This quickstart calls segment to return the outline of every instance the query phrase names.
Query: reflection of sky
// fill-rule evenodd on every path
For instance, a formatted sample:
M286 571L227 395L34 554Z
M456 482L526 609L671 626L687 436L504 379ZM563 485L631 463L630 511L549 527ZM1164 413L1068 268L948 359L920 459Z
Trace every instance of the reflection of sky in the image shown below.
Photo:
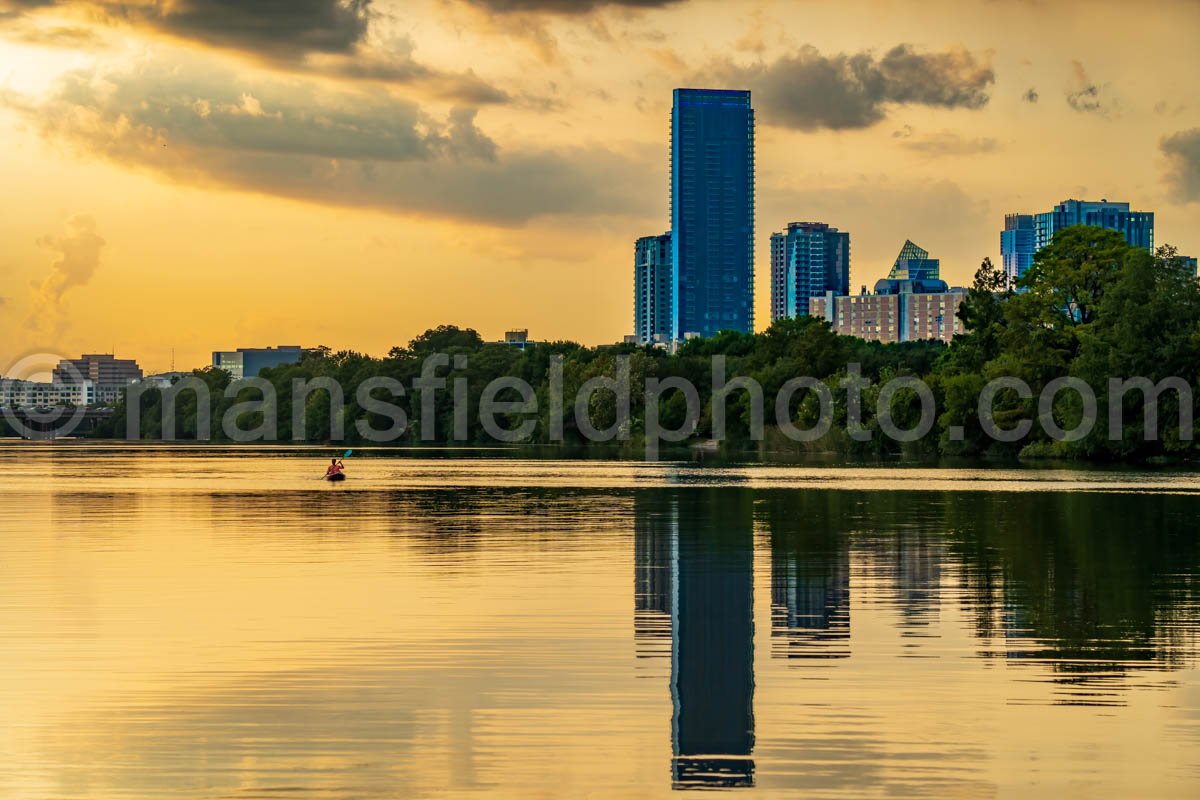
M771 491L756 489L587 490L570 474L558 490L488 488L359 492L270 486L307 463L226 459L218 465L160 456L129 458L127 483L101 493L92 484L115 480L103 459L92 482L86 459L30 460L0 490L6 533L0 540L0 754L0 797L256 795L291 789L307 796L670 794L672 753L671 600L679 591L681 551L692 588L721 589L690 612L713 647L732 643L728 591L749 592L753 640L729 653L701 647L701 665L744 654L751 659L753 690L732 695L752 698L753 792L793 788L821 796L862 793L1059 795L1069 790L1116 796L1186 796L1197 778L1197 602L1181 588L1196 579L1194 553L1172 534L1193 500L1127 496L1078 519L1088 526L1122 506L1144 518L1158 556L1123 548L1116 534L1072 538L1018 519L1052 517L1058 501L1050 494L1013 495L996 504L953 494ZM231 475L218 490L208 488L214 466ZM671 531L700 539L671 549ZM524 467L510 464L510 484L519 484Z

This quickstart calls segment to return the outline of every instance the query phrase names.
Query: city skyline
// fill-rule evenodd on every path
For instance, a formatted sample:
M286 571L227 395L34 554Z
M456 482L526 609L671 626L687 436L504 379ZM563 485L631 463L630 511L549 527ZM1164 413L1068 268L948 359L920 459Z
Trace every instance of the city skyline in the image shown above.
M1070 5L1002 8L988 2L931 16L901 4L867 14L843 4L805 6L816 40L791 31L789 4L676 2L641 10L619 2L582 3L569 13L552 3L376 2L362 19L332 2L305 5L346 12L318 18L298 6L263 30L257 9L215 23L194 0L172 15L146 8L117 20L108 2L28 4L1 0L0 163L16 202L0 228L0 322L7 332L0 356L7 364L28 351L91 352L98 348L137 356L150 372L166 369L173 347L179 364L204 364L214 346L290 341L380 353L441 322L476 327L491 340L513 326L589 344L617 341L629 331L629 242L667 227L667 133L671 89L695 85L751 89L758 125L755 317L760 330L769 321L769 232L799 218L825 221L854 235L853 288L883 276L899 242L910 237L941 257L946 283L963 285L985 255L1000 263L997 237L1005 213L1045 210L1067 198L1119 198L1156 213L1156 242L1200 253L1199 113L1189 87L1199 9L1193 4L1169 3L1137 22L1139 33L1160 43L1134 65L1124 64L1107 44L1128 32L1129 18L1120 4L1091 4L1085 20Z

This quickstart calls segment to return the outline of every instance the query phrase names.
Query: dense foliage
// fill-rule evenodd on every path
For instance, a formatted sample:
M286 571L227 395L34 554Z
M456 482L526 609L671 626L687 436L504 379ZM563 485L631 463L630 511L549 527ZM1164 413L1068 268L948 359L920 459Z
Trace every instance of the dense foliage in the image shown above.
M619 358L627 356L632 389L627 423L621 428L619 402L611 390L592 392L586 408L595 429L620 428L612 445L641 448L647 421L646 379L685 378L700 390L700 419L684 443L721 438L725 448L808 449L872 456L903 452L909 455L1043 455L1105 459L1142 459L1164 455L1190 456L1194 445L1179 428L1180 392L1162 392L1156 441L1145 441L1141 391L1127 392L1121 402L1124 435L1109 440L1109 378L1145 377L1152 383L1175 376L1194 386L1200 352L1200 286L1169 247L1154 254L1127 246L1119 233L1078 226L1059 232L1015 288L1007 286L1002 272L985 259L959 315L968 329L949 346L930 341L884 344L836 335L822 319L781 320L759 334L728 333L685 342L675 354L635 344L590 348L567 342L542 343L523 351L503 344L485 344L476 331L443 325L380 358L322 348L307 353L299 363L263 371L278 399L263 409L259 388L232 385L228 374L210 369L194 373L208 389L213 441L227 440L223 418L265 439L293 440L293 429L309 442L364 442L361 425L382 431L394 425L393 417L362 407L357 389L370 378L393 378L405 386L405 395L371 394L402 409L409 424L395 443L494 443L478 415L479 400L489 382L505 376L521 378L536 390L536 413L499 415L500 427L514 430L523 420L536 419L531 443L587 444L575 414L576 393L589 379L616 375ZM788 380L804 376L820 379L832 390L832 428L819 440L802 444L785 437L776 424L776 396ZM1058 391L1045 421L1039 421L1038 398L1046 384L1065 377L1080 378L1096 391L1099 419L1088 434L1074 441L1052 441L1043 422L1071 431L1086 409L1077 391ZM937 416L928 435L904 444L881 434L881 424L912 430L921 418L921 402L910 387L895 391L887 419L877 412L881 386L898 377L920 378L931 388ZM762 443L752 437L755 399L744 389L728 393L725 436L714 430L712 372L716 356L724 356L726 381L745 375L761 384L766 431ZM995 395L993 419L1002 430L1032 420L1031 432L1015 442L994 442L979 422L978 399L988 381L1008 375L1029 384L1030 398L1006 388ZM783 412L798 429L811 429L821 417L820 397L812 388L796 390ZM140 400L140 437L154 439L164 436L162 391L150 390ZM683 392L667 389L654 406L662 429L673 430L684 425L689 410ZM176 397L175 438L195 439L198 431L198 394L187 390ZM861 392L862 426L846 425L854 414L843 382L855 364L868 384ZM438 373L447 386L434 390L413 388L427 358L438 352L450 358ZM551 362L562 356L563 415L559 439L552 418ZM314 391L293 409L293 382L332 379L345 390L343 399L326 390ZM125 437L128 411L124 402L98 436ZM519 400L516 389L503 389L496 400ZM466 357L466 367L454 368L455 357Z

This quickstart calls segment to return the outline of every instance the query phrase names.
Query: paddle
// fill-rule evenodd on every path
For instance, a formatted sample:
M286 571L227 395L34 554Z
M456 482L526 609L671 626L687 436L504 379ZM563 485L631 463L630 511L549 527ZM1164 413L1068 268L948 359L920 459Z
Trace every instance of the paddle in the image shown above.
M348 458L355 452L351 449L347 449L341 458L341 460ZM325 480L329 478L328 472L327 474L321 477L320 480Z

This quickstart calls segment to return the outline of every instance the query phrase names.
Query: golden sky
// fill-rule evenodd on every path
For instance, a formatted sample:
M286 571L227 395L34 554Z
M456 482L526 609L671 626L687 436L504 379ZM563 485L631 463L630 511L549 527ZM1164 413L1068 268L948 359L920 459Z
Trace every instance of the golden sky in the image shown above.
M670 90L688 84L752 89L758 120L758 308L759 327L768 321L768 234L794 220L821 220L852 232L852 285L874 284L909 237L941 259L946 280L965 284L984 255L997 260L1003 213L1041 211L1066 198L1125 200L1156 213L1156 240L1200 256L1200 2L820 2L732 0L307 0L276 4L220 0L0 0L0 332L0 371L26 353L115 351L154 371L207 364L211 350L275 344L325 345L380 354L438 323L472 326L491 339L511 327L528 327L532 337L609 343L632 331L632 244L635 237L667 231Z

